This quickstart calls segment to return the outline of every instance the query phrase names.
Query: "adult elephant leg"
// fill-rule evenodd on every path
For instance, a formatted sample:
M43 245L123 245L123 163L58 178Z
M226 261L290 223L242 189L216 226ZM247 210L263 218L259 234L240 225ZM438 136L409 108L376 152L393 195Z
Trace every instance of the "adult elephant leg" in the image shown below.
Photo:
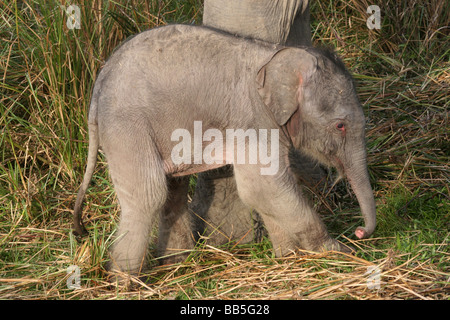
M309 14L309 0L205 0L203 20L204 25L225 31L238 36L247 37L279 44L297 45L311 45L311 36Z
M189 255L189 250L193 249L194 245L193 235L191 229L191 223L187 206L187 197L189 181L189 176L180 178L172 178L168 180L168 198L160 217L158 244L157 249L158 257L161 257L161 263L164 264L174 263L182 261Z
M258 213L247 206L241 201L238 195L234 178L232 166L228 166L209 172L199 174L193 198L189 206L196 238L206 240L209 245L218 246L234 241L241 243L247 243L255 241L260 241L265 232L261 219Z
M312 44L310 24L310 20L309 1L304 1L301 8L298 12L290 29L286 43L286 45L291 46L297 46L301 45L306 46L311 46Z

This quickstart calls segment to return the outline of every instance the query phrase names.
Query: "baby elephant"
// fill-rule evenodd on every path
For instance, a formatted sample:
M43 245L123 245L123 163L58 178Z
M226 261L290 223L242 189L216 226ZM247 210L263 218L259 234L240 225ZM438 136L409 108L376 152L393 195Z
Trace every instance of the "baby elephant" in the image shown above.
M192 248L193 241L187 204L188 175L232 164L239 197L245 205L256 210L262 217L277 257L299 248L315 251L349 249L330 237L318 215L310 206L299 188L289 164L289 149L294 148L326 165L336 167L341 174L347 176L360 204L366 227L358 227L355 232L360 239L370 236L375 228L375 204L367 170L363 112L357 97L351 77L335 54L311 48L291 48L235 37L203 27L172 25L140 33L117 49L102 69L95 84L89 114L89 152L86 172L78 194L74 212L75 235L85 233L81 218L81 204L93 172L99 146L105 154L121 208L121 217L116 241L112 248L110 269L139 273L146 255L149 234L154 218L160 217L158 250L163 253Z

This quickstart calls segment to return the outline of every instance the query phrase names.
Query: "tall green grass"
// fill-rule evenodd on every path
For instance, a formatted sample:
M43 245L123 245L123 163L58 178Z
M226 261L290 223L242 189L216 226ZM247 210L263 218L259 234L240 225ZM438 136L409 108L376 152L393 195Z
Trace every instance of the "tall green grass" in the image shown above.
M355 77L359 96L367 115L368 162L378 206L379 225L373 239L356 242L351 233L360 222L358 205L345 182L340 183L329 198L317 201L317 207L334 236L342 241L351 242L358 250L355 257L311 255L306 258L274 259L269 240L253 246L236 246L219 250L200 246L184 264L156 268L147 275L153 285L137 282L140 289L112 291L107 288L103 264L108 258L107 252L118 215L117 201L104 159L99 162L85 202L85 218L91 236L79 244L71 235L71 221L76 192L83 176L87 153L87 114L92 87L99 70L114 48L129 36L149 28L174 22L201 24L202 0L61 1L27 0L0 1L0 298L174 298L210 298L218 295L222 298L308 297L313 298L448 298L449 260L449 124L448 120L450 75L449 56L449 3L445 1L378 1L382 14L382 30L368 30L366 25L368 1L313 1L311 8L314 44L335 47ZM370 264L383 264L384 292L361 291L349 285L358 279L364 283L364 267ZM67 267L74 264L81 268L83 291L69 290L65 284ZM63 10L72 4L78 5L81 12L81 29L67 29L68 14ZM251 274L248 282L239 284L237 279L246 275Z

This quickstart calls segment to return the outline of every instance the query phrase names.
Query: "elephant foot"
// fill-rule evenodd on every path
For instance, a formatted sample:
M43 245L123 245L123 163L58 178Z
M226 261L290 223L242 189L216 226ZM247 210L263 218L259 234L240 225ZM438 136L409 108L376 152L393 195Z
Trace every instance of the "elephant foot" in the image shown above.
M354 248L350 246L344 244L334 239L330 238L322 245L321 251L323 252L330 251L344 252L343 253L351 254L355 252Z
M299 241L298 245L302 248L309 251L318 252L323 252L332 251L341 252L350 254L356 251L353 248L338 241L331 237L326 230L320 230L311 231L310 229L308 233L297 233L296 236Z

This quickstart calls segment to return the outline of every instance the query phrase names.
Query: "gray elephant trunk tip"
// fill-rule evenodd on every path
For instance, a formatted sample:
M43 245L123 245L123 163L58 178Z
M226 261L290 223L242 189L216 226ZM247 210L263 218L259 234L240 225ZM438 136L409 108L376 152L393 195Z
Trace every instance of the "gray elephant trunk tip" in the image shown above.
M360 239L366 239L370 237L374 230L374 228L369 229L365 227L357 227L355 231L355 235Z

